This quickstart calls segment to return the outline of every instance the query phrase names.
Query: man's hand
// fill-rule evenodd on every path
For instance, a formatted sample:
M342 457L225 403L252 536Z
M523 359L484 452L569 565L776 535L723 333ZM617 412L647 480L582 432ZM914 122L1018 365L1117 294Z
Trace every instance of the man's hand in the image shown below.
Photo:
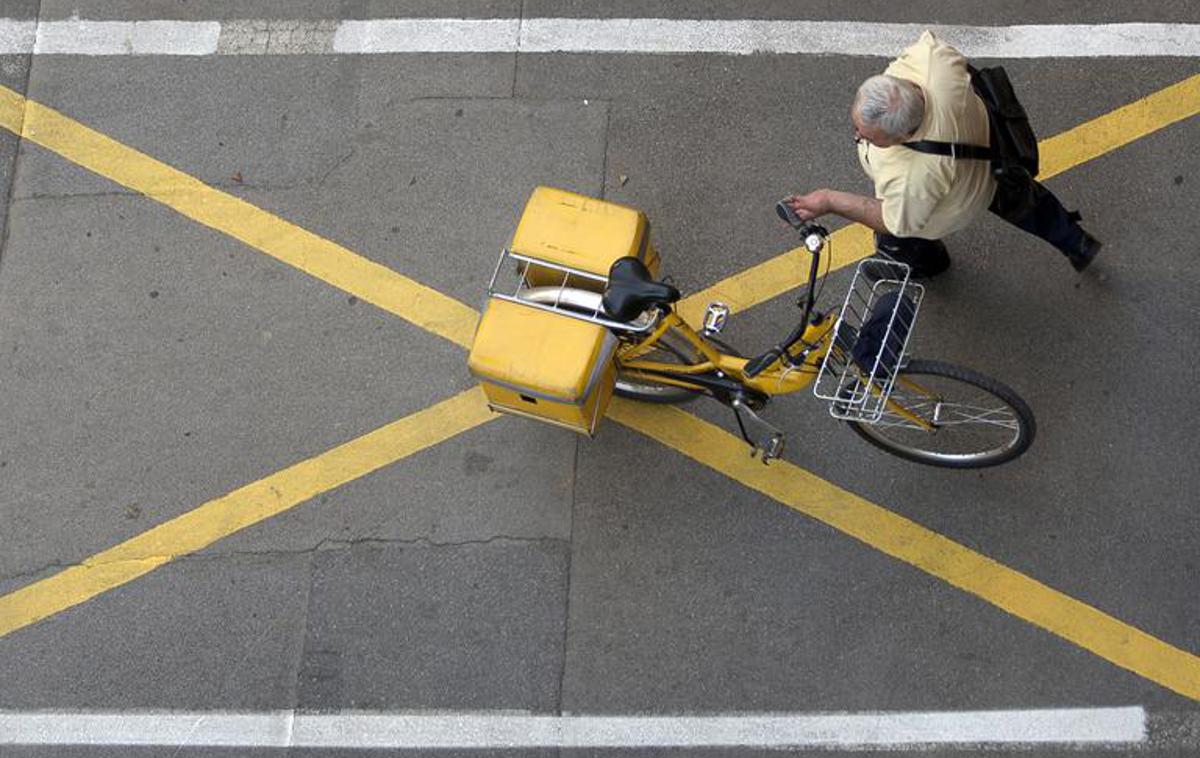
M807 221L829 213L835 213L853 221L861 223L876 231L884 233L889 232L883 221L881 201L874 198L823 188L811 192L807 194L788 197L785 201L801 220Z
M808 221L829 213L832 209L830 205L829 191L825 189L819 189L807 194L788 197L785 201L802 221Z

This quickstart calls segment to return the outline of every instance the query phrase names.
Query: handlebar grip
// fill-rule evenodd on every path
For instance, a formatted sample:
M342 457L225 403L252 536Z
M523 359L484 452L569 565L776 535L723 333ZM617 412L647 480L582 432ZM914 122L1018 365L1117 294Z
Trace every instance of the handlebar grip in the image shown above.
M799 218L786 201L782 200L776 204L776 213L780 218L794 228L799 229L804 225L804 221Z
M822 240L829 236L828 229L818 224L802 220L795 212L786 200L781 200L776 205L776 213L783 220L806 237L816 235Z
M743 368L743 373L748 377L752 378L756 376L781 357L782 351L778 348L772 348L772 349L750 360Z

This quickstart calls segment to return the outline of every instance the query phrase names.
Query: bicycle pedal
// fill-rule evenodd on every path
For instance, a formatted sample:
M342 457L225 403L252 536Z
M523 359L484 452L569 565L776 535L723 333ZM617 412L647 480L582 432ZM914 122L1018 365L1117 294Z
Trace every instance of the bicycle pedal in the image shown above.
M702 335L709 336L720 333L726 325L731 311L730 307L723 303L716 302L708 304L703 321Z
M758 455L764 465L769 464L770 461L781 457L785 444L785 439L783 433L777 433L756 443L751 450L751 457Z

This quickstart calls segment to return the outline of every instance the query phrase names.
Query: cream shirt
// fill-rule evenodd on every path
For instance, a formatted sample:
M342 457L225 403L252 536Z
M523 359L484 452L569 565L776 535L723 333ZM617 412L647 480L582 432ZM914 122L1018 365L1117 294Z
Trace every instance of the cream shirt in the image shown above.
M900 145L881 149L864 141L858 147L859 158L864 170L875 183L875 196L881 200L884 225L895 236L937 239L967 226L990 205L996 186L988 161L924 154ZM937 39L931 31L925 31L916 43L907 49L885 70L885 74L917 83L924 91L926 106L923 121L910 141L925 139L988 146L990 138L986 108L971 87L966 59L955 49Z

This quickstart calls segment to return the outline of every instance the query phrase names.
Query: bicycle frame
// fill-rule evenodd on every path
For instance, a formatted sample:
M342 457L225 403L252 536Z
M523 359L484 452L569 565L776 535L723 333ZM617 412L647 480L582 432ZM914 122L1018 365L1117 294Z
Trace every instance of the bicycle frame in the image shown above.
M805 246L812 255L806 294L800 301L803 314L798 325L779 344L750 360L733 354L709 336L716 332L699 332L666 303L655 304L632 322L616 322L603 314L602 297L596 292L570 287L570 276L604 278L541 262L536 264L564 272L560 285L518 288L513 294L495 292L495 279L507 256L529 265L530 259L505 251L489 289L491 296L556 311L609 328L622 340L614 356L618 375L628 382L679 388L689 393L711 396L734 411L742 436L765 461L779 457L784 445L784 433L757 415L773 396L794 393L815 383L827 358L846 361L841 351L848 349L834 338L842 324L837 311L821 313L815 311L815 285L818 278L821 250L829 235L821 226L805 227ZM935 431L935 424L889 398L885 400L887 407L895 414L928 431ZM683 356L684 363L666 362L645 357L657 348ZM874 373L861 379L873 395L887 391L876 385ZM940 399L917 385L912 390L936 401Z
M756 359L748 359L728 354L717 348L668 306L660 306L660 316L654 328L647 333L627 335L628 341L617 353L616 360L621 373L629 378L680 387L698 393L709 394L733 408L744 438L763 453L764 461L777 456L782 447L782 434L753 414L754 408L761 408L773 396L798 392L813 383L827 354L833 348L837 317L835 313L814 314L814 287L819 270L820 244L806 244L813 256L801 324L779 345ZM694 363L679 364L647 360L642 357L657 348L669 332L680 337L700 356ZM927 431L935 431L935 425L888 397L886 408ZM747 432L743 411L753 423L768 430L766 442L754 441ZM935 395L913 383L905 382L912 389L933 399ZM872 381L869 392L881 392ZM828 235L823 233L817 238L823 241Z
M618 366L628 375L700 391L711 389L713 379L733 382L767 397L800 391L811 384L826 353L832 345L832 330L837 314L825 314L807 325L800 340L770 367L752 378L744 371L749 359L727 354L718 349L672 310L668 310L650 333L620 349L617 354ZM682 365L644 360L639 357L653 350L668 331L681 337L703 358L700 362Z

